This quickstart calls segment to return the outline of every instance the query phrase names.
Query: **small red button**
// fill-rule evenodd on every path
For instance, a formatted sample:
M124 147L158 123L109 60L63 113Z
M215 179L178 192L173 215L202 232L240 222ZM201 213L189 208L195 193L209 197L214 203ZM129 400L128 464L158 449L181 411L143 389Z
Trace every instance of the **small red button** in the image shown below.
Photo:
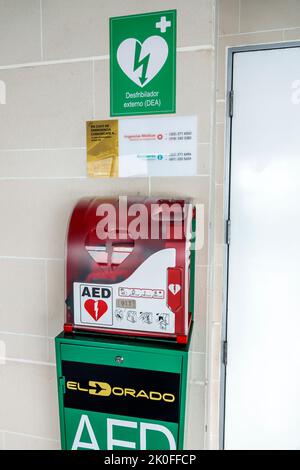
M182 270L179 268L168 268L168 275L167 296L167 300L169 308L174 312L180 308L182 301Z
M64 326L64 332L68 333L72 333L73 331L73 325L71 324L65 323Z

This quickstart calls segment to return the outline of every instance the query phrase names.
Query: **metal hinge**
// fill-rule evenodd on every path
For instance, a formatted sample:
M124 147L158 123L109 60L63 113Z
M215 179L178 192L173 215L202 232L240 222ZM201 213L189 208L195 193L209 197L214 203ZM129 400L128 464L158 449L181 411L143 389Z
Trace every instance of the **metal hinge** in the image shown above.
M234 97L234 91L232 90L230 90L228 96L228 105L229 113L229 117L233 117L233 113Z
M59 387L63 394L67 393L66 392L66 388L65 377L63 376L61 377L59 377L58 382L59 383Z
M225 242L228 246L229 245L231 241L231 222L228 218L228 220L226 220L226 227Z
M223 341L222 357L222 361L225 366L227 366L227 362L228 348L228 344L226 339L225 341Z

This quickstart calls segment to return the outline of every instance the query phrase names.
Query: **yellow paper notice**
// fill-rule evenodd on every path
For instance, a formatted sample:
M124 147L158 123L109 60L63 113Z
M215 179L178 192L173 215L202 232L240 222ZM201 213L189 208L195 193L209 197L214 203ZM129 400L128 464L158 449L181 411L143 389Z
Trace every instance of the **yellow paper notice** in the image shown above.
M118 177L118 168L119 164L118 159L118 120L102 120L100 121L88 121L86 126L87 144L87 171L89 177Z

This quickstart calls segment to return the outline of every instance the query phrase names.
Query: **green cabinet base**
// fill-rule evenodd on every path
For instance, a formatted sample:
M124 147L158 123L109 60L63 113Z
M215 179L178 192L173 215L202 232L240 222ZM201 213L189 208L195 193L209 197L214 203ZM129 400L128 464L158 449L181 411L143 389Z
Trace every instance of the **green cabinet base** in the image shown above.
M62 450L86 449L103 450L145 449L150 450L183 449L187 378L187 370L189 345L183 346L161 342L134 340L126 340L78 335L66 335L62 332L56 339L56 353L60 422Z

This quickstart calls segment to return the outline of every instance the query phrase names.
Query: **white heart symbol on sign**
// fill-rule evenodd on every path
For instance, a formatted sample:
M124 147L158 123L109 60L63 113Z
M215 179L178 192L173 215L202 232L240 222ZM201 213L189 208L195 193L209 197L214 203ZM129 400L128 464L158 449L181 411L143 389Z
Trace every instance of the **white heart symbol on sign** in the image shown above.
M181 286L178 284L170 284L169 287L169 289L173 295L175 295L181 290Z
M135 83L141 88L148 84L158 73L164 65L168 55L168 43L160 36L149 36L143 43L134 38L129 38L123 41L119 46L117 52L117 60L123 72Z

